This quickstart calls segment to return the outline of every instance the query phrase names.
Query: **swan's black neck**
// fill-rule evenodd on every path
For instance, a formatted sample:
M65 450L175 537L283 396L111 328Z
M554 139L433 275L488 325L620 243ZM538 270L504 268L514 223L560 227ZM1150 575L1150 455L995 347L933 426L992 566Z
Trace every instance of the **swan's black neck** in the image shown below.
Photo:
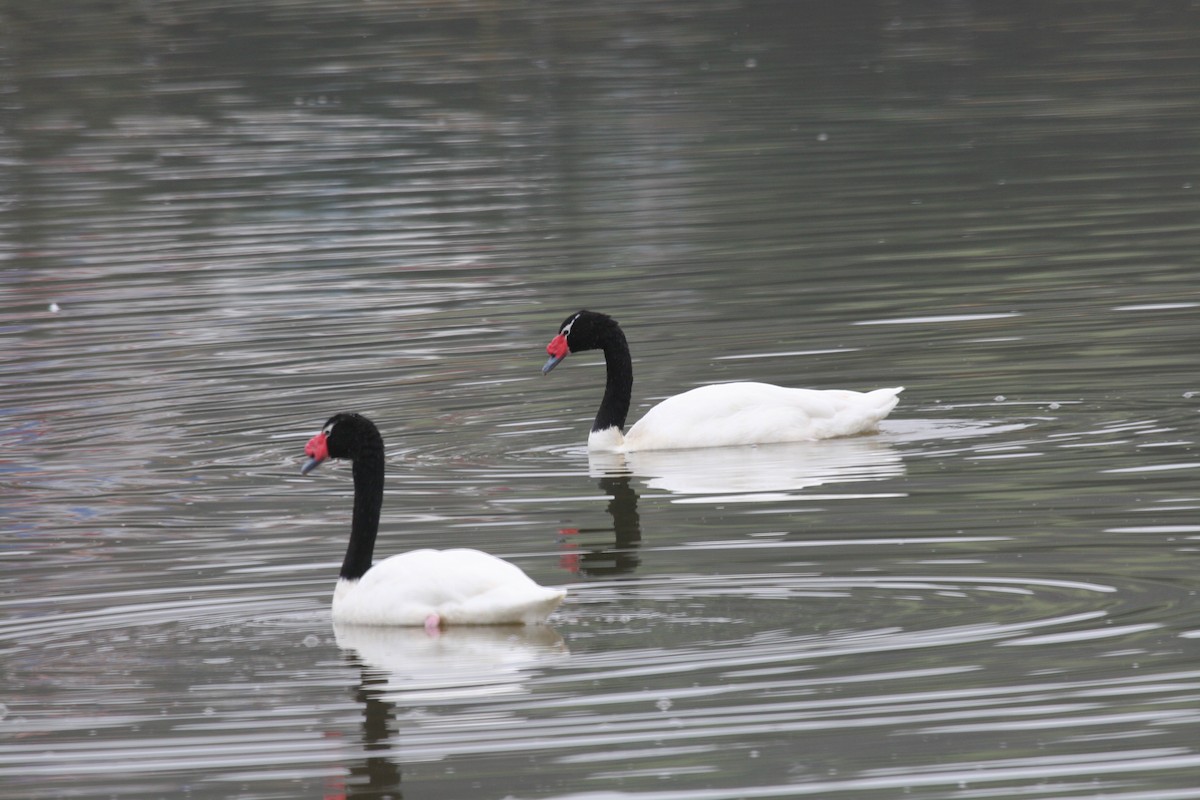
M626 338L619 326L614 321L611 326L604 329L598 338L597 344L605 354L607 378L605 392L592 428L593 431L601 431L615 426L623 431L629 409L633 380L631 354Z
M351 535L339 577L348 580L357 580L371 568L373 552L378 531L384 488L384 449L382 440L377 431L372 430L359 441L357 450L353 457L354 502Z

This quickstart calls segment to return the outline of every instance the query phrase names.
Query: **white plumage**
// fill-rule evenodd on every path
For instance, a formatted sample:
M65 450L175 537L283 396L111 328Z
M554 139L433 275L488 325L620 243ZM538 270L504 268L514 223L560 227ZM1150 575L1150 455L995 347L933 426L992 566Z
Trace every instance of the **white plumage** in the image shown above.
M566 590L542 587L531 579L517 566L482 551L471 549L421 549L393 556L374 564L359 580L339 579L334 590L332 613L336 622L364 625L424 626L433 615L444 625L536 624L544 621L566 595Z
M739 382L704 386L667 398L653 407L622 437L618 428L591 432L588 449L624 452L808 441L861 434L876 430L879 422L896 406L902 387L879 389L865 393L846 390L819 390L783 387L759 382Z

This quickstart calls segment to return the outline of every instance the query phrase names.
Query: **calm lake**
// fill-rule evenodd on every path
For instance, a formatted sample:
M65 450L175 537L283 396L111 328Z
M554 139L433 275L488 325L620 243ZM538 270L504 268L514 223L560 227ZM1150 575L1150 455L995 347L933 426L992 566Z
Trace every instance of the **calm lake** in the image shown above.
M1200 798L1200 11L1188 3L671 0L656 2L193 0L0 3L0 798L302 798L714 800L745 798ZM545 628L424 631L334 627L328 605L348 533L352 486L345 462L300 478L304 444L338 410L367 413L387 439L387 491L377 557L421 547L479 547L570 593ZM879 434L825 442L598 457L584 447L605 379L600 353L580 353L543 377L546 343L578 308L608 312L622 322L634 353L633 421L659 399L701 384L744 379L816 388L908 387Z

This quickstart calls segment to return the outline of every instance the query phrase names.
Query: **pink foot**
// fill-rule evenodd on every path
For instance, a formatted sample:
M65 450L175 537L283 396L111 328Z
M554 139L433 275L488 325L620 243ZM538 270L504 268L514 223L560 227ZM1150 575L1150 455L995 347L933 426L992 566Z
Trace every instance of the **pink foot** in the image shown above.
M442 622L440 616L435 613L431 613L426 619L424 623L424 627L427 634L431 636L436 636L440 635Z

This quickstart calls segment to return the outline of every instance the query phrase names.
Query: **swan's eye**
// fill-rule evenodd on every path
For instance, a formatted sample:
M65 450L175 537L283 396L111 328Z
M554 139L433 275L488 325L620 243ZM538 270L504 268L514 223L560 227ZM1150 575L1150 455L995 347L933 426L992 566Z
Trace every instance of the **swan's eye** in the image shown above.
M575 322L579 317L579 315L575 315L561 330L559 335L565 336L569 336Z

